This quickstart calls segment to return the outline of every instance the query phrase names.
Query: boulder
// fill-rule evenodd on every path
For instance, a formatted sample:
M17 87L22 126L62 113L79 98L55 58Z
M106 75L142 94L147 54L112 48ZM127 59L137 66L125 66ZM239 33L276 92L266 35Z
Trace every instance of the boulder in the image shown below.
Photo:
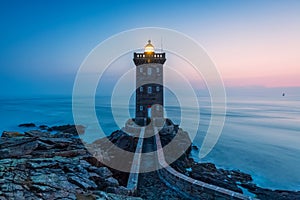
M25 135L19 132L11 131L3 131L2 136L0 137L8 138L17 137L21 137Z
M22 123L24 124L19 124L18 127L27 127L30 128L35 127L37 126L33 123Z
M110 177L106 179L105 180L108 187L115 187L119 186L119 184L118 180L112 177Z
M48 130L50 127L46 125L40 125L39 128L41 130Z
M113 175L111 171L106 167L99 167L101 168L97 168L93 171L98 174L101 178L106 179L112 176Z
M90 181L88 176L84 177L80 177L75 175L71 176L69 176L68 179L69 182L74 184L81 188L85 189L83 190L92 189L96 189L97 187L97 186L94 181L91 180Z

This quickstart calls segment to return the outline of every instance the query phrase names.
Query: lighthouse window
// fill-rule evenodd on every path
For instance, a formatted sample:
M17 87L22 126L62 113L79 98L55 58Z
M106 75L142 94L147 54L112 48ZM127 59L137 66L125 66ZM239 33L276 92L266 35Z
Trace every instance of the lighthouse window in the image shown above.
M160 87L158 86L156 86L156 91L159 92L160 91Z
M160 71L158 67L156 69L157 74L158 72L159 74L159 70Z
M141 67L139 69L141 74L143 72L143 68Z
M140 106L140 111L143 111L143 106Z
M152 87L150 87L152 86L148 87L148 93L151 94L152 92Z
M147 70L147 74L150 75L152 74L152 68L149 67Z
M156 105L156 110L159 111L160 110L159 105Z
M143 92L143 87L140 87L140 92Z

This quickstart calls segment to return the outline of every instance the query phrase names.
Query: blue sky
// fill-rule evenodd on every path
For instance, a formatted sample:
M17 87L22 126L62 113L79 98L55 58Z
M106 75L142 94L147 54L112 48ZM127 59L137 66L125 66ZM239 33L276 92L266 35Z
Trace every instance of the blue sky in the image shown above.
M248 61L247 55L251 55L251 60L258 60L250 64L257 66L266 66L263 76L270 73L271 58L282 54L281 50L273 51L274 46L285 50L286 56L275 63L283 62L278 68L278 73L272 76L274 81L281 74L280 67L284 65L289 67L292 74L283 74L283 86L300 86L296 84L284 83L285 79L300 75L298 68L299 61L296 55L299 49L300 21L300 1L195 1L90 1L86 3L82 1L73 1L1 1L0 12L0 82L1 96L22 95L57 94L71 94L73 82L77 71L81 63L90 51L99 43L112 35L125 30L141 27L154 26L174 29L184 33L196 39L205 48L216 63L225 79L234 86L240 86L238 77L231 72L239 69ZM248 80L246 86L265 84L255 71L245 71L245 74L252 74L248 77L241 71L239 76L244 80ZM263 57L255 54L256 48L261 49L266 47L265 51L272 52ZM230 62L236 56L241 57L239 62ZM257 84L250 81L250 80L257 80ZM243 50L244 54L238 55ZM248 68L254 67L249 65Z

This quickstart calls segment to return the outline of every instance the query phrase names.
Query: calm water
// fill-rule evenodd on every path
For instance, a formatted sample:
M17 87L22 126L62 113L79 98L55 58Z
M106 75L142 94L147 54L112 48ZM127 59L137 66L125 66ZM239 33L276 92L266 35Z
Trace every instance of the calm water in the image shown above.
M300 190L300 98L294 97L281 97L279 98L229 98L227 104L227 113L225 125L221 136L215 148L202 160L213 162L220 167L231 169L238 169L252 175L257 183L261 186L276 189ZM74 123L72 113L72 102L70 97L44 97L42 98L1 99L0 104L1 116L0 125L1 131L8 130L13 130L24 131L25 129L16 127L18 124L23 123L32 122L38 125L44 124L49 125L60 125L70 123ZM94 131L94 126L99 122L106 135L119 128L113 119L108 98L97 98L96 109L98 117L98 121L89 121L88 116L83 113L83 117L87 117L87 132L84 140L91 141L98 135ZM209 98L201 97L199 101L201 115L199 128L192 131L188 125L182 129L198 133L193 142L200 147L210 119L210 107ZM173 119L176 123L180 123L180 113L179 104L175 101L169 101L166 110L169 118ZM121 106L118 109L117 117L122 119L127 116L128 109ZM188 114L188 121L192 124L194 118L199 116L195 113L193 108L187 108ZM133 114L133 104L129 109L130 116ZM86 107L82 104L82 111Z

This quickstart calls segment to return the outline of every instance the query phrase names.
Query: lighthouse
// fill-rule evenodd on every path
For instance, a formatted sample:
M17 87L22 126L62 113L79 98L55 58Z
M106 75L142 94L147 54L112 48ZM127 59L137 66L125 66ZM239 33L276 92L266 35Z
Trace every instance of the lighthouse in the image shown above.
M144 126L148 124L153 120L159 119L163 119L164 92L163 81L163 65L166 60L164 52L156 53L153 45L149 39L148 44L145 45L144 52L135 52L133 60L136 66L136 103L135 122L137 125Z

